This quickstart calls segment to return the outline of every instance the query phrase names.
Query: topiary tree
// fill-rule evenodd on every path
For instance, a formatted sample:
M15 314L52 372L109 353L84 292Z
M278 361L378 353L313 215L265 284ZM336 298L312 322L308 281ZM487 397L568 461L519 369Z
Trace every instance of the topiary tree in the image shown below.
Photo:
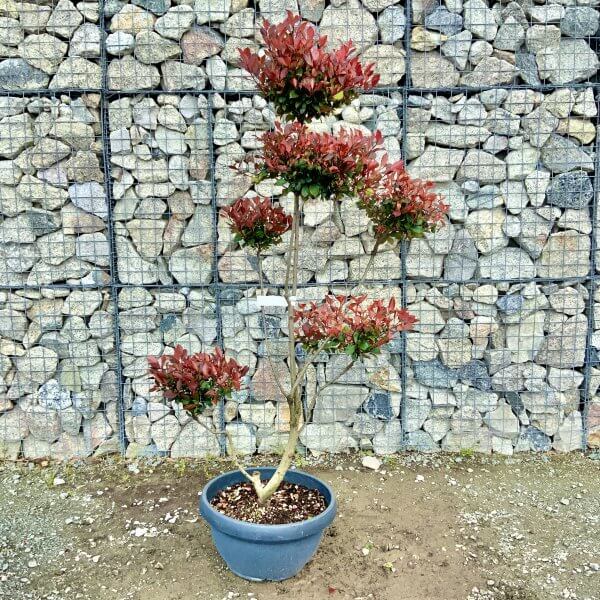
M356 361L375 354L399 332L411 329L416 320L409 312L396 306L394 299L369 301L366 295L328 295L319 303L294 304L298 286L299 236L303 202L308 199L335 202L346 196L354 197L373 223L375 242L358 287L363 283L375 256L384 242L422 236L443 223L447 208L441 198L432 191L433 184L411 178L401 161L391 163L384 151L380 131L370 135L343 129L335 135L313 131L310 127L311 120L334 112L361 93L372 89L380 80L372 64L362 66L351 41L332 51L327 50L327 38L318 34L315 26L288 12L286 20L276 25L265 20L261 28L264 47L262 52L241 49L241 64L255 80L264 97L272 103L280 120L273 130L262 135L263 150L251 162L256 183L271 177L293 198L293 213L288 215L269 198L243 197L224 210L237 243L257 254L261 289L263 296L262 255L272 246L281 242L283 235L289 232L285 280L282 293L287 308L289 385L285 386L271 363L275 381L289 406L290 432L278 466L270 480L262 482L258 473L248 473L236 459L239 468L252 484L261 503L265 503L278 488L292 463L303 424L309 417L319 395L351 369ZM177 349L172 357L151 358L151 374L158 388L196 414L240 386L247 369L226 358L218 348L211 354L200 353L191 357L182 349ZM302 392L307 370L321 352L344 353L350 357L348 365L312 398L304 420ZM230 438L229 448L235 458L235 450ZM299 361L297 345L303 348Z

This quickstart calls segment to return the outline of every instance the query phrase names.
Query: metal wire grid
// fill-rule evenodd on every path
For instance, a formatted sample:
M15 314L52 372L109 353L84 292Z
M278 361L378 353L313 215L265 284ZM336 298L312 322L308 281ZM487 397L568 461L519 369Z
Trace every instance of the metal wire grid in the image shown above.
M126 261L119 271L119 265L117 247L119 237L127 239L134 237L132 231L137 230L138 241L146 246L146 250L152 250L152 244L156 245L155 232L149 228L146 217L152 218L157 210L156 205L163 201L155 201L151 203L146 203L140 211L140 215L135 215L141 223L136 223L135 226L123 229L119 217L119 202L122 198L117 198L112 183L114 180L114 170L123 167L114 164L113 156L118 156L118 152L113 152L111 144L104 143L103 147L104 165L112 165L106 167L106 172L105 183L107 186L107 197L111 198L109 205L110 218L108 220L108 225L111 248L110 257L110 286L112 303L111 305L115 326L114 332L115 332L116 345L119 350L116 354L116 364L117 378L121 383L119 386L119 406L122 412L120 422L120 427L119 431L123 450L127 440L136 442L130 445L130 454L149 452L166 452L166 449L154 448L149 440L154 439L151 433L149 439L146 429L150 428L150 432L153 425L149 425L148 421L160 423L153 426L156 428L162 428L165 439L169 438L165 433L170 425L172 427L171 431L175 433L175 424L172 419L175 418L178 422L178 428L186 424L186 417L178 414L169 414L170 419L156 419L156 421L152 421L152 417L147 417L144 419L136 418L144 415L134 412L139 409L140 402L137 409L130 405L135 403L135 399L131 399L130 389L133 389L133 384L129 378L132 374L141 374L140 366L143 359L138 360L151 350L159 349L148 340L146 335L143 340L135 340L135 331L131 332L127 327L127 319L135 320L137 318L143 318L148 316L143 314L144 310L140 311L141 314L122 314L119 307L118 300L121 294L130 292L134 297L138 292L141 296L143 290L139 290L135 283L127 279L129 275L135 272ZM223 230L219 226L217 211L218 206L222 202L219 190L219 183L215 175L215 170L208 167L215 164L215 160L223 154L220 150L214 139L215 119L215 111L222 110L224 104L223 99L230 100L235 97L240 100L245 97L248 98L252 96L251 90L238 90L224 89L220 94L213 90L203 90L197 95L191 97L206 98L201 107L205 108L208 133L208 138L207 148L203 148L206 152L204 158L207 162L207 168L210 172L210 179L203 189L200 193L204 194L207 188L209 192L209 204L196 204L196 208L208 207L212 208L211 212L213 220L212 229L212 239L204 240L207 242L205 245L212 247L212 251L206 255L207 261L210 265L210 280L207 280L209 276L208 268L201 273L197 274L201 281L197 279L191 281L191 285L187 286L188 280L181 281L165 278L164 273L158 270L156 281L143 281L143 287L149 288L145 291L150 292L153 296L153 302L158 304L166 302L168 306L169 298L176 303L175 298L168 296L169 292L179 292L182 285L184 288L183 292L188 292L185 302L188 309L192 309L192 292L196 291L199 293L206 291L213 294L213 312L216 325L216 335L214 339L219 343L224 343L225 339L223 335L223 324L228 318L225 314L227 311L227 306L231 306L231 299L236 293L234 289L242 290L255 287L256 282L250 281L235 282L227 282L222 280L224 274L226 278L228 272L230 277L237 271L240 276L239 267L242 264L246 279L249 273L256 270L249 268L249 263L243 262L223 262L224 254L220 251L219 242L219 233ZM408 353L401 352L405 346L410 345L410 339L408 340L409 344L407 344L407 336L402 336L395 349L400 351L399 358L400 364L398 365L400 374L402 402L401 403L402 413L400 421L389 421L395 426L385 425L390 429L387 433L390 438L395 438L392 443L396 449L406 446L407 441L409 447L424 447L424 449L429 449L419 443L419 436L410 435L413 431L408 430L413 426L408 426L409 420L418 422L419 418L418 414L415 416L414 412L416 407L418 413L419 408L426 407L427 403L418 393L414 392L407 393L407 389L412 383L412 374L409 375L409 364L412 368L412 358L409 358ZM376 284L391 283L399 285L399 292L403 297L405 304L415 304L410 301L416 299L420 293L417 289L416 296L413 289L408 285L402 285L412 278L417 277L420 285L432 284L430 289L435 289L436 285L441 283L451 285L453 284L453 280L441 279L436 274L424 275L420 271L420 250L418 243L417 248L413 248L412 253L410 247L406 246L400 254L398 263L394 265L393 271L387 263L383 265L382 277L375 277L370 283ZM418 88L409 83L411 74L411 50L409 37L406 35L404 39L407 68L407 79L404 86L395 88L385 88L381 90L382 95L386 95L390 96L399 92L402 100L399 110L402 116L401 121L402 126L400 136L401 146L407 154L410 146L408 135L410 133L409 128L403 125L410 122L409 112L411 108L418 108L418 106L411 106L418 97L423 98L429 90L427 86ZM125 99L129 100L134 98L134 92L139 92L139 89L128 91L127 95L120 92L114 93L110 90L111 85L108 80L109 67L108 63L109 59L103 48L100 58L100 63L103 73L106 78L106 82L101 91L102 95L103 137L105 142L115 142L116 145L124 143L123 139L118 136L114 136L114 132L110 128L112 104L121 100ZM187 434L181 436L179 447L184 449L172 451L174 456L180 451L183 453L202 453L208 451L223 451L223 440L220 440L221 444L219 448L215 447L213 443L208 441L200 429L196 431L194 427L188 427ZM240 427L235 427L241 431L236 437L244 449L244 440L252 440L254 432L249 430L247 424L241 424ZM444 95L463 93L467 91L464 87L454 87L447 89L440 87L434 91L434 97L444 97ZM580 275L577 279L585 284L591 277L593 282L594 272L594 257L595 239L592 243L591 276L587 272ZM556 279L564 279L567 275L568 270L566 268L562 274L558 277L540 277L537 273L534 280L540 284L550 284ZM228 409L231 412L231 404L229 407L225 406L216 411L217 420L225 422L229 417ZM508 277L500 279L507 279L515 283L524 280L532 280L530 272L524 273L518 272L516 277ZM461 439L460 444L453 449L482 445L481 440L473 436L473 441L471 442ZM139 101L143 101L164 95L160 90L150 90L144 93L144 97L138 97ZM585 398L584 407L587 411L591 402L592 393L588 391L590 389L589 385L583 384L582 388ZM585 381L589 382L593 375L592 366L595 362L591 360L586 363L585 370ZM201 334L198 338L203 337L207 339L212 336L212 327L203 325L199 328ZM189 267L192 266L196 267L195 261L193 265L184 258L182 262L183 264L181 271L184 277L188 277L190 271ZM81 285L86 286L91 284L83 284L70 282L64 283L58 282L49 284L54 288L69 287ZM593 334L592 330L593 324L591 312L587 311L589 319L586 330L590 342ZM407 23L407 31L412 31L411 20L410 7L406 7ZM450 346L454 345L458 340L456 332L449 334ZM140 172L145 172L151 175L159 169L152 167L149 169L144 167ZM466 284L479 282L479 278L474 276L463 281ZM314 284L309 283L306 287L308 291L306 296L310 296L310 290L312 287L316 293L318 287ZM584 83L569 84L569 87L577 90L583 88ZM263 425L265 414L270 413L270 407L263 405L262 416ZM188 92L178 88L176 97L180 98L184 95L190 95ZM349 289L349 283L340 280L340 284L337 289L343 288L345 290ZM590 358L594 358L593 352L589 343L585 348ZM552 91L555 87L539 86L535 88L544 91ZM274 418L274 422L281 422L285 420L281 415L277 414ZM593 296L590 294L587 300L588 308L592 307L592 300ZM140 308L147 307L141 300L136 301L142 303L142 306L134 306L133 311ZM444 406L448 406L448 399L446 405L442 404L439 408L438 413L443 413ZM447 371L443 371L445 378L455 376ZM140 352L144 353L132 361L131 357ZM102 25L103 30L108 30L109 26L103 22ZM166 299L163 297L157 297L156 294L168 294ZM428 317L422 321L427 325L426 321L435 320ZM161 414L159 408L152 405L152 408L159 411L156 415ZM150 415L151 413L146 405L146 415ZM476 162L475 166L478 170L482 166ZM163 143L172 143L172 140L166 139ZM247 444L248 451L252 448L252 444ZM183 171L183 168L176 168L175 171ZM188 340L191 344L193 340L189 335ZM251 414L250 418L252 423L255 418ZM332 430L331 434L335 437L336 431ZM109 170L112 177L110 181L108 176ZM316 439L316 446L318 446L320 439ZM434 138L434 142L439 142L439 138ZM274 287L273 283L269 282L269 287ZM169 323L162 325L163 321L160 326L167 327ZM124 272L126 280L121 279ZM155 182L149 182L153 188ZM323 434L319 434L316 438L321 438ZM500 451L502 444L496 441L496 445L500 444ZM157 190L151 191L159 191L160 187L157 184ZM517 88L524 87L518 83ZM203 201L206 201L206 197L202 195ZM489 224L494 225L493 218ZM261 325L261 329L264 328L264 321ZM166 182L160 181L155 184L165 183ZM338 9L336 14L340 14L340 9ZM369 447L367 437L367 445L362 447ZM189 293L185 288L190 287ZM540 383L543 379L538 376ZM226 304L223 307L223 298ZM483 88L488 88L491 86L487 85ZM204 209L207 216L209 212ZM277 271L275 267L274 271L275 275ZM329 275L333 271L329 269ZM410 398L413 394L416 398ZM271 418L267 415L267 421ZM595 224L594 218L591 223ZM421 430L419 425L417 431ZM126 326L123 328L123 321ZM557 87L562 87L559 83ZM217 102L215 108L215 98ZM433 166L436 167L435 160ZM198 235L208 235L206 233ZM219 265L221 265L221 269L219 271ZM220 272L221 277L217 277ZM429 292L431 296L434 292ZM513 410L517 410L513 405ZM446 418L442 414L442 419ZM182 443L187 440L187 444ZM196 89L195 94L199 93ZM168 107L169 103L164 104ZM418 117L415 121L419 122ZM505 218L509 215L504 214ZM537 379L534 375L533 380ZM449 396L448 392L444 395ZM104 21L104 15L101 20ZM222 310L225 306L225 312ZM323 276L327 275L326 271ZM458 353L461 352L459 347ZM398 270L400 274L398 278ZM251 413L253 409L249 409ZM159 433L156 437L160 437ZM231 348L232 352L235 349ZM519 347L516 351L519 352ZM546 405L549 402L545 401ZM139 73L135 75L138 77ZM156 195L163 195L157 193ZM271 387L273 382L271 380ZM434 239L433 243L436 243ZM485 440L483 445L485 446ZM407 401L412 400L412 402Z

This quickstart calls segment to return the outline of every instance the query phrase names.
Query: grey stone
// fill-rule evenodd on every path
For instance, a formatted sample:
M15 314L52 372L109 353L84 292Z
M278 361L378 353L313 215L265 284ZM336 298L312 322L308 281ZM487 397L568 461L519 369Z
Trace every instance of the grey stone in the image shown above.
M59 65L53 78L49 84L49 88L71 88L75 89L79 88L98 89L102 86L102 72L100 66L96 63L79 56L69 56L63 61Z
M336 421L344 422L351 418L357 410L365 401L369 393L368 388L361 386L355 386L333 385L325 389L317 401L313 413L313 421L316 423L333 423Z
M434 452L439 452L440 448L431 435L425 431L420 430L407 433L405 442L402 449L404 450L429 453Z
M83 17L74 4L68 0L59 0L55 6L46 24L46 30L50 33L56 34L64 38L69 39L77 28L83 21Z
M521 437L528 444L530 449L537 452L546 452L550 450L552 442L550 438L540 430L532 426L528 426L525 430Z
M352 429L353 433L359 436L370 436L374 435L384 427L384 423L378 419L368 414L362 413L358 413L354 416Z
M165 417L154 421L151 419L150 433L153 441L155 443L158 450L164 452L168 451L180 432L181 426L175 415L166 415ZM182 443L181 451L186 450Z
M322 17L323 11L325 7L325 0L298 0L299 11L301 16L305 19L309 20L313 22L318 23Z
M156 15L162 15L166 12L170 5L170 0L132 0L132 4L140 7Z
M7 158L16 158L20 152L33 143L34 139L33 124L30 116L26 114L17 114L15 115L8 115L0 120L0 156Z
M62 387L56 379L50 379L40 387L35 396L36 399L39 405L46 409L49 409L62 411L72 405L71 394L69 390Z
M517 68L517 72L523 81L528 84L533 86L542 85L538 75L538 70L535 56L533 54L525 52L517 52L515 55L515 65Z
M108 266L110 263L110 248L108 240L105 234L101 232L83 234L77 237L75 243L75 254L79 259L90 262L100 266Z
M457 179L462 180L474 180L482 184L501 182L506 178L506 163L493 155L481 150L471 149L467 153L457 174Z
M404 51L393 45L378 44L365 49L362 54L362 59L366 62L374 62L376 65L376 70L380 75L379 85L386 86L392 86L397 84L401 80L405 73L405 68Z
M107 202L104 190L100 184L92 181L93 182L75 183L69 187L69 197L72 203L79 208L85 211L93 214L105 220L108 215L108 209Z
M592 171L594 167L591 156L586 152L577 144L571 140L557 135L552 135L542 149L542 161L547 168L556 173L563 173L577 169L581 169L585 171Z
M530 257L523 251L517 248L503 248L491 254L481 257L479 261L479 270L481 277L488 279L500 280L509 279L527 279L535 277L536 269Z
M53 74L65 56L68 46L65 42L57 38L44 33L39 35L29 35L20 47L21 55L30 65L48 74Z
M350 433L349 429L340 423L327 423L323 424L317 423L308 423L300 435L300 441L310 450L314 452L330 452L335 453L356 447L356 442Z
M561 174L553 178L546 192L546 198L549 203L562 208L581 209L588 206L593 197L593 188L589 176L584 172L580 171L561 173Z
M538 258L543 250L544 246L553 226L553 220L548 220L544 218L534 210L530 208L525 208L521 213L519 218L520 232L516 238L520 246L527 251L532 258Z
M427 400L407 399L405 406L404 417L404 429L408 432L413 432L419 430L423 425L429 415L431 408L431 402Z
M359 52L376 42L378 30L375 18L356 0L349 0L342 11L331 4L324 9L320 24L320 33L328 36L328 47L336 48L352 38Z
M40 346L35 346L30 348L21 356L16 359L16 366L23 376L37 383L42 384L52 377L56 371L58 363L58 356L54 350Z
M246 423L232 422L226 424L225 428L228 435L227 444L229 450L232 443L236 451L241 454L255 454L257 443L256 438L255 427Z
M169 261L169 268L172 274L179 283L186 285L208 284L212 279L212 250L210 245L202 245L178 250L173 253Z
M135 46L135 39L132 34L122 31L118 31L110 34L106 37L105 44L107 53L116 56L120 56L131 53Z
M108 66L107 75L108 87L112 90L126 91L140 89L151 89L157 86L160 82L160 74L154 65L146 65L138 61L133 56L125 56L120 59L115 59L110 62Z
M9 309L0 309L0 335L4 338L6 338L21 342L27 331L28 325L28 320L24 314L15 310Z
M398 411L395 410L392 402L392 393L387 391L382 391L374 390L369 395L364 405L364 409L368 415L387 421L398 415Z
M436 182L447 182L452 181L465 156L464 150L445 148L439 148L435 146L427 146L421 156L409 164L407 169L412 176L417 178L429 180Z
M463 5L464 25L465 29L471 31L474 36L486 40L493 40L496 35L497 27L493 12L488 7L486 3L482 0L467 0Z
M0 443L20 443L22 439L26 437L28 433L27 419L23 411L18 407L0 416Z
M438 5L434 11L425 16L425 27L428 29L438 31L448 36L451 36L460 32L463 27L463 18L458 14L449 11L444 7Z
M594 36L598 30L599 22L599 15L598 11L591 7L587 6L567 6L564 15L560 21L560 29L563 34L575 38L586 38Z
M550 235L538 260L537 272L540 277L558 278L583 277L589 272L590 264L590 249L591 243L588 236L568 230Z
M460 74L451 61L435 52L418 52L414 51L411 56L411 70L412 82L415 87L431 88L442 87L451 87L457 85L460 77Z
M552 446L555 451L562 452L570 452L582 448L583 440L582 414L578 412L571 412L565 419L558 429L554 437Z
M142 31L136 35L134 54L136 59L145 64L155 64L179 56L180 52L180 48L178 43L168 40L162 37L157 33L153 31Z
M102 34L99 27L92 23L84 23L75 31L71 39L69 53L72 56L80 56L86 58L98 58L100 55L100 47Z
M508 16L500 26L493 43L495 48L513 52L519 49L525 39L525 29L521 23L512 16Z
M394 420L385 424L384 428L373 437L373 449L376 454L383 455L393 454L399 451L402 447L402 428L400 420Z
M135 285L144 285L158 282L159 275L157 266L153 263L142 259L133 245L129 240L121 236L115 236L117 255L117 267L119 278L122 283L127 283Z
M190 6L184 5L179 5L171 8L158 19L155 24L155 30L163 37L178 41L182 36L191 26L194 20L194 11Z
M413 364L414 375L416 380L423 385L436 388L451 388L458 382L458 374L456 369L451 369L445 366L437 359L430 361L415 361Z
M491 380L487 368L486 363L480 360L471 360L457 370L457 375L459 380L472 386L480 390L486 391L491 388Z
M195 0L193 6L197 22L201 24L212 22L214 23L225 21L229 16L231 12L231 8L232 4L231 0Z
M583 315L575 315L564 322L552 327L545 337L536 358L536 362L542 365L564 369L579 367L584 365L587 318Z
M185 424L180 433L171 446L170 451L171 458L194 457L219 456L220 450L217 438L194 420L190 420ZM158 421L152 425L151 431L154 439L155 427L159 427L162 421ZM160 440L160 435L156 435ZM168 415L165 419L169 419Z
M0 88L11 91L21 91L47 87L49 79L48 75L39 69L33 67L22 58L10 58L0 62Z
M478 63L472 72L464 74L461 78L461 83L470 87L477 87L503 84L507 84L512 82L517 73L517 67L508 61L500 59L494 56L486 56ZM474 44L471 48L471 53L473 48Z
M557 46L542 49L536 56L540 77L554 84L563 84L588 80L596 74L600 65L600 61L597 55L583 39L562 38Z
M452 62L457 68L461 70L465 69L467 63L472 41L472 34L468 31L462 31L450 37L440 46L442 54Z
M491 432L495 435L502 438L514 439L518 436L520 429L519 420L508 403L504 402L500 402L497 408L486 414L483 418L484 423L488 426Z
M403 8L396 6L390 6L380 13L377 19L381 40L385 44L393 44L404 37L406 24L406 19Z
M444 260L444 277L452 281L464 281L469 279L474 275L477 265L478 253L474 241L466 230L459 230L455 235L451 250Z

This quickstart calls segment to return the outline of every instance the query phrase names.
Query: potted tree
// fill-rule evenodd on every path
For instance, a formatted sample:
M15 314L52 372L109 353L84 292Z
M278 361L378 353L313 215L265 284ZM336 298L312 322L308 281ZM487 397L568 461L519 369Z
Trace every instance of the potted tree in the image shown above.
M334 495L328 485L306 473L291 469L303 424L310 419L318 394L304 407L302 394L309 365L322 353L345 353L348 365L319 390L320 394L352 368L355 362L378 353L397 333L411 328L416 319L392 299L370 301L361 291L376 253L385 242L420 236L442 224L447 208L430 183L410 178L402 162L390 162L382 147L382 135L342 129L337 135L315 131L309 122L338 110L356 96L376 86L379 79L372 64L362 66L351 41L334 50L327 50L327 37L319 35L315 26L290 13L279 25L265 21L261 29L265 49L259 53L241 49L241 65L252 75L264 97L272 103L280 120L272 131L262 134L262 151L252 162L255 181L274 179L294 199L291 216L269 198L243 197L224 210L236 242L257 255L262 304L268 303L262 277L262 257L265 251L288 236L285 281L281 296L274 299L284 305L287 314L289 379L283 380L271 363L275 381L289 408L289 434L277 467L245 468L238 458L231 438L226 445L238 469L211 480L201 493L200 512L210 525L217 548L233 572L251 580L283 580L296 574L314 554L326 527L333 521L336 508ZM346 196L354 197L373 223L374 244L355 296L327 295L322 302L296 303L300 231L303 203L310 198L333 203ZM194 415L199 423L218 436L228 436L201 413L240 388L248 370L216 348L212 353L189 354L178 346L171 355L148 358L155 387Z

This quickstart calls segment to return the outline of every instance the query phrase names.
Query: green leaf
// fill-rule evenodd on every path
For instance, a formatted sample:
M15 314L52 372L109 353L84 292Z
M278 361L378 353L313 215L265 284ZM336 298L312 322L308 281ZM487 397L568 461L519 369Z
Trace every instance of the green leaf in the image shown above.
M319 185L317 184L311 184L309 188L311 196L314 198L316 198L320 195L321 189Z
M345 348L345 353L351 356L355 353L356 347L355 345L350 345Z

